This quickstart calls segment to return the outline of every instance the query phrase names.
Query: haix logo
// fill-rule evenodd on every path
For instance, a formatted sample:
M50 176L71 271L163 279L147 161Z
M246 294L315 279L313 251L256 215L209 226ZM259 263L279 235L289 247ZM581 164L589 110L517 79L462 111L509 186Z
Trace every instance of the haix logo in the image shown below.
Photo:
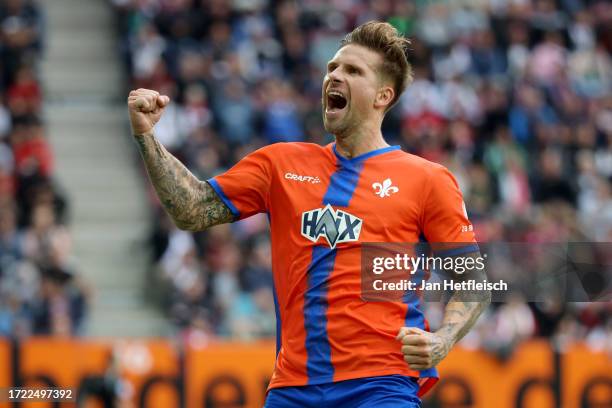
M391 196L390 195L399 191L398 187L392 185L392 181L389 177L383 181L382 184L378 182L373 183L372 186L374 190L375 194L382 198Z
M312 242L317 242L320 237L324 237L332 249L339 243L357 241L359 237L363 222L361 219L341 210L334 210L329 203L326 207L304 212L302 216L301 234Z

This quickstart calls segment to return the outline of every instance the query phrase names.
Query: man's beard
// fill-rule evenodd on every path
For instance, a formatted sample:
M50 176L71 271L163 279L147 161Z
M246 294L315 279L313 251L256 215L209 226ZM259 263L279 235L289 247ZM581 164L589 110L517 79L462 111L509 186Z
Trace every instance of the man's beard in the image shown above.
M350 112L346 112L344 116L338 120L329 122L325 119L325 108L323 108L323 122L325 130L329 133L334 135L338 137L342 137L348 133L349 133L354 124L352 122L350 116Z

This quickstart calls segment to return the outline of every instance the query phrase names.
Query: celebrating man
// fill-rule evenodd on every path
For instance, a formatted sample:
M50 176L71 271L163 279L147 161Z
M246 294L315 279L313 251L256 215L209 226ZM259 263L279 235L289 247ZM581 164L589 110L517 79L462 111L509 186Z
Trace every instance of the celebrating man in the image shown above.
M435 332L430 332L418 302L365 302L361 295L361 242L417 242L462 243L454 254L471 254L478 250L458 186L452 175L442 166L404 152L386 143L381 132L382 120L411 80L411 69L405 54L408 42L388 23L370 22L360 26L346 36L334 57L329 61L322 89L323 122L327 131L335 136L335 142L323 147L307 143L282 143L270 145L249 154L223 175L200 182L154 138L153 129L170 100L156 91L140 89L129 93L128 104L133 132L152 182L165 209L180 228L195 231L262 213L269 213L277 322L277 357L265 407L419 407L420 397L437 380L436 365L446 356L453 345L466 334L488 302L488 297L470 303L453 296L447 305L443 325Z

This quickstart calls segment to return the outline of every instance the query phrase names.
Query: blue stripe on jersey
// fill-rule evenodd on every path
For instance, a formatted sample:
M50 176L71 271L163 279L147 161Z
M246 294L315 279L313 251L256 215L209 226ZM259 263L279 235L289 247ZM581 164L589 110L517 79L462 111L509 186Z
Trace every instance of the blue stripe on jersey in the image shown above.
M441 251L435 251L435 255L438 257L453 257L468 254L466 253L479 252L479 246L476 242L458 247L445 250Z
M282 346L282 339L281 334L282 324L279 306L277 293L276 288L273 281L273 297L275 310L276 320L276 354L277 358Z
M312 259L307 271L308 277L308 287L305 295L304 314L306 337L307 365L308 384L320 384L333 381L334 369L331 360L331 348L327 334L328 283L329 277L334 268L335 259L337 250L321 245L314 245L312 252ZM338 169L332 176L322 203L324 205L347 207L354 193L363 165L363 161L356 162L336 156L340 165Z
M282 335L281 337L282 329L282 323L279 304L278 300L278 296L275 283L273 278L272 282L273 286L273 297L275 310L276 322L276 354L277 358L282 346ZM266 212L270 228L271 228L272 224L271 216L269 211Z
M425 319L423 313L419 308L421 302L415 291L408 290L405 294L403 301L407 304L408 308L404 323L405 327L416 327L425 330ZM423 235L419 237L420 244L415 245L415 256L427 256L430 252L430 247ZM421 378L428 377L438 377L437 368L433 367L425 370L421 370L419 375ZM416 282L420 287L421 281L425 279L425 271L419 268L413 276L412 280Z
M327 297L329 276L334 267L336 249L332 249L326 246L314 246L311 263L308 269L308 288L305 295L304 308L304 314L306 337L307 363L307 374L310 382L319 383L332 382L334 370L331 360L331 349L327 334L327 318L326 314L328 306Z
M364 164L362 163L347 163L343 166L331 176L328 188L323 200L324 205L328 204L335 206L348 207Z

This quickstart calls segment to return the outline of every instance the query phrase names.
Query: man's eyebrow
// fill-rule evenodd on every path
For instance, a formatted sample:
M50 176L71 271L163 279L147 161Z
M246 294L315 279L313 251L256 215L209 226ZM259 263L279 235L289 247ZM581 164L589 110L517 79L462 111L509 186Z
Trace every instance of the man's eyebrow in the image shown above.
M344 65L360 70L363 70L363 65L359 65L359 62L354 62L350 61L352 62L345 62ZM327 64L327 68L333 65L336 66L340 64L338 62L334 60L330 60ZM365 64L372 69L375 70L375 68L366 62Z
M375 73L377 74L379 73L379 69L376 65L378 64L372 63L372 61L364 60L366 61L362 61Z

